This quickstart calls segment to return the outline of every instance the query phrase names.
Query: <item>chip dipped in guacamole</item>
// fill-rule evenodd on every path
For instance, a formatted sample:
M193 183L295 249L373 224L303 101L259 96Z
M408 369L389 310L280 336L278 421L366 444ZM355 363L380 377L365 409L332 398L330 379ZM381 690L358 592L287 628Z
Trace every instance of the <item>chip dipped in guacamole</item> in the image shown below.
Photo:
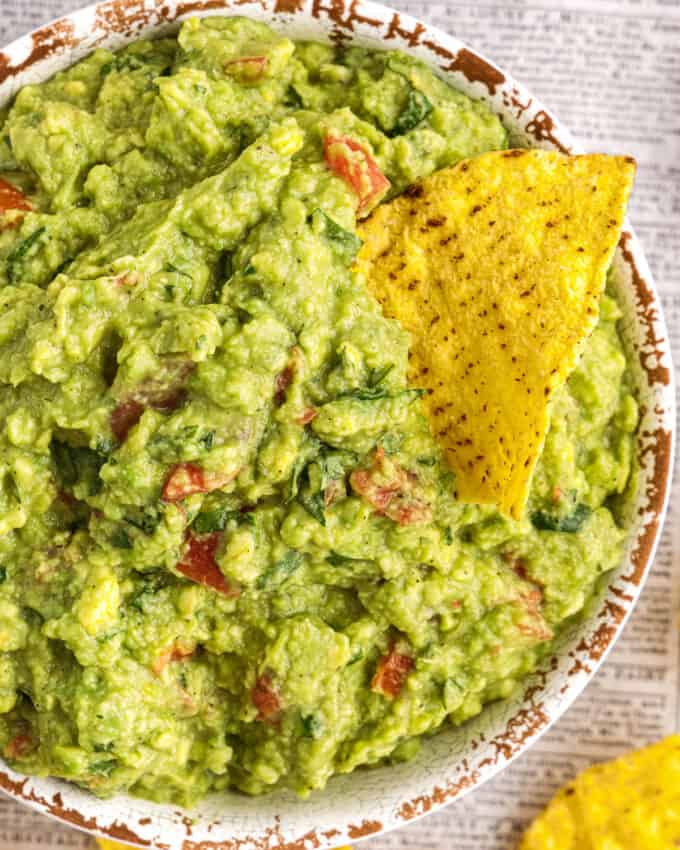
M188 805L210 792L233 789L252 795L286 787L305 797L339 772L412 758L424 736L477 715L488 702L506 697L550 651L554 637L589 601L598 578L619 563L625 533L621 509L631 479L638 414L632 378L617 327L622 311L600 284L588 336L550 400L549 420L521 512L456 498L457 478L426 415L429 388L408 370L415 341L397 319L387 315L356 264L362 233L387 204L437 172L508 147L507 133L497 117L404 54L290 41L254 20L217 18L184 21L177 38L135 42L117 53L99 50L47 82L24 87L2 115L0 154L0 752L17 771L65 778L103 797L121 792Z

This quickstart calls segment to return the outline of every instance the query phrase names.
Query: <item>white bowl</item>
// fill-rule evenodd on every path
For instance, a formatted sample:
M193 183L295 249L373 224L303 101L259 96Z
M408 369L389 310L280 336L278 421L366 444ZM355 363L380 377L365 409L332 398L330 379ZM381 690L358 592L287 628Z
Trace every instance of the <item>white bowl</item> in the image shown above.
M479 786L527 748L561 715L584 688L619 635L637 599L656 548L668 498L674 442L674 390L668 338L657 293L641 249L630 227L626 224L614 262L616 284L624 310L623 333L636 374L642 413L637 453L642 467L637 493L629 512L630 534L624 558L601 593L591 616L563 635L553 657L526 681L518 697L488 706L482 714L459 729L447 729L426 742L415 761L334 778L325 789L303 802L287 792L253 799L234 794L212 796L190 811L123 796L102 801L68 783L48 778L27 778L0 764L0 788L37 810L88 832L143 846L189 850L276 850L321 850L391 829L433 811ZM43 81L98 47L116 48L137 38L175 31L179 21L193 15L243 15L264 21L293 38L333 39L383 49L401 49L425 61L456 88L487 103L502 119L517 145L575 151L571 137L550 112L510 76L455 38L384 6L358 0L165 0L115 0L79 10L12 43L0 55L0 103L4 103L25 84Z

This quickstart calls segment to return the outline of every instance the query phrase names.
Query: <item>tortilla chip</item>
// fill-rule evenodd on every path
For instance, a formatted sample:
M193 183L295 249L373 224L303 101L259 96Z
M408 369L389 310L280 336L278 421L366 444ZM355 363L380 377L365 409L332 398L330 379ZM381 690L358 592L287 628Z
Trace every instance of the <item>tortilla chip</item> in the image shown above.
M595 850L599 848L670 848L680 846L680 736L674 736L659 743L616 760L589 768L560 790L525 833L519 850Z
M428 390L424 402L430 426L456 476L457 498L467 502L496 504L503 513L519 519L526 501L530 480L548 428L550 398L574 368L583 342L597 323L599 301L620 231L635 172L633 159L601 155L570 156L541 150L512 150L487 153L438 172L377 209L358 229L364 244L356 263L387 316L396 318L412 335L409 381Z

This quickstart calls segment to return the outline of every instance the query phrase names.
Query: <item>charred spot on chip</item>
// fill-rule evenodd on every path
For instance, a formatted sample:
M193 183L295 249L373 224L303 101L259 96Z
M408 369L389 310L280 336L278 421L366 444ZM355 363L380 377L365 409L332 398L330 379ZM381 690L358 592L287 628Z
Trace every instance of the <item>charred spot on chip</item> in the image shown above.
M404 195L409 198L414 199L420 199L423 195L423 186L419 184L415 184L410 186L404 191Z

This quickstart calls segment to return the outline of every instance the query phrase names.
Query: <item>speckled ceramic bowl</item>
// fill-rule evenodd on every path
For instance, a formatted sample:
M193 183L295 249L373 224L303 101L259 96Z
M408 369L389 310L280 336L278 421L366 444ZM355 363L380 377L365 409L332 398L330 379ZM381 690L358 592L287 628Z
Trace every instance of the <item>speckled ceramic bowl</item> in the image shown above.
M391 829L433 811L479 786L532 744L560 716L584 688L619 635L641 589L658 541L669 491L674 439L674 393L669 344L660 304L641 248L627 224L615 258L616 281L625 312L624 335L637 376L642 413L638 450L642 473L629 515L630 535L624 559L603 589L593 615L564 635L552 659L527 681L516 699L489 705L480 716L459 729L450 729L428 740L416 760L396 766L358 772L333 779L326 790L303 802L287 792L254 799L233 795L213 796L189 812L124 796L102 801L71 785L48 778L26 778L0 765L0 788L39 811L84 830L141 846L190 850L321 850ZM487 103L503 120L517 145L574 151L573 141L554 116L506 73L451 36L386 7L357 0L114 0L75 12L11 44L0 55L0 103L5 103L24 84L43 81L97 47L117 48L134 39L175 31L180 21L192 15L246 15L265 22L292 37L340 41L384 49L398 48L421 58L458 89Z

